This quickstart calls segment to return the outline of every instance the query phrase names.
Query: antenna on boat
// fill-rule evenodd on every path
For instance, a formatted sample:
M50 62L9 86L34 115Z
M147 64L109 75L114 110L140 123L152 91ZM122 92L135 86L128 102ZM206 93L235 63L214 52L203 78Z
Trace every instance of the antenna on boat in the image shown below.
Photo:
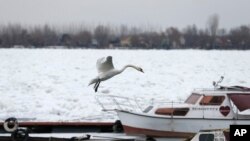
M213 81L213 84L214 88L217 88L220 82L221 83L223 81L224 77L225 76L221 76L220 80L216 81L218 82Z

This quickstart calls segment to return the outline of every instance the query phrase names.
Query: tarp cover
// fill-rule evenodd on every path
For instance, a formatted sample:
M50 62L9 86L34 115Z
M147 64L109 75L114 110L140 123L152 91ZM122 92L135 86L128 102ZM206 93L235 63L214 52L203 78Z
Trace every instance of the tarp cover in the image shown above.
M250 93L248 94L229 94L229 97L233 102L239 110L241 112L245 110L250 109Z

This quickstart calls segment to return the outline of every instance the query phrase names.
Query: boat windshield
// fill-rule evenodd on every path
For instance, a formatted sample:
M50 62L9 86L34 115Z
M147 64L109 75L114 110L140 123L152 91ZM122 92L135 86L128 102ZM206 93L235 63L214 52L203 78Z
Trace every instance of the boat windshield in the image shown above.
M225 98L225 96L204 96L200 102L200 105L221 105L223 102Z
M250 94L229 94L229 97L233 102L239 110L240 112L241 110L241 112L245 110L250 109L250 101L249 103L250 99Z
M201 96L200 94L193 93L186 99L185 103L191 104L195 104Z

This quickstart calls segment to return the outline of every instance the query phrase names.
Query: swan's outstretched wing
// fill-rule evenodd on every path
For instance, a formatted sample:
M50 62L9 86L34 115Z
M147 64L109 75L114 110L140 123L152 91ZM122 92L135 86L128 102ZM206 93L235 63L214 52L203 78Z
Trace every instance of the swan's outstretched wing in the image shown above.
M112 69L114 69L113 62L112 61L112 57L110 56L106 57L104 57L97 60L96 66L99 74L100 73L106 72Z

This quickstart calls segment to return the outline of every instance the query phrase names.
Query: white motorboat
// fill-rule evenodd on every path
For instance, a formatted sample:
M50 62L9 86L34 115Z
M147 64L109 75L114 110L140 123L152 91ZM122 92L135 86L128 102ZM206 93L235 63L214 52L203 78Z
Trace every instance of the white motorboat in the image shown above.
M139 135L143 135L155 137L187 138L193 135L201 130L208 130L229 128L230 125L237 124L250 124L250 88L238 86L232 86L228 87L220 86L213 89L198 89L194 90L184 103L177 104L173 103L164 104L160 103L148 106L145 110L141 111L142 112L137 111L121 109L117 109L118 116L122 123L124 129L127 134Z
M126 134L131 135L137 135L153 137L176 138L189 138L193 136L201 130L207 130L224 129L229 128L230 125L245 124L250 124L250 88L241 86L221 86L217 85L223 80L223 76L218 82L214 83L214 88L208 89L195 89L185 101L181 103L169 102L170 103L155 102L143 108L141 108L137 101L127 98L121 98L124 100L118 100L122 97L111 96L111 105L116 107L110 108L106 108L107 104L101 102L97 99L102 108L107 111L115 109L116 113L117 113Z

